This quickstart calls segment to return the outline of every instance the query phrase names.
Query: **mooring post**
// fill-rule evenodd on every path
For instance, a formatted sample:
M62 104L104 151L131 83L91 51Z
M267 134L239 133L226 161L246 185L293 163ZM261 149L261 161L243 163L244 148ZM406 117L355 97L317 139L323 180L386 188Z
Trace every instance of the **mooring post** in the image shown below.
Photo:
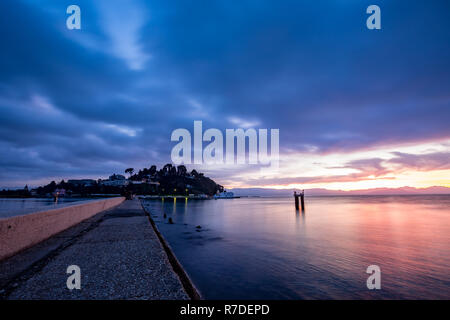
M305 210L304 197L304 190L299 194L298 195L296 191L294 191L295 205L296 210L298 210L300 209L299 202L299 198L300 196L301 210L303 211Z
M301 207L302 211L305 211L304 196L304 190L302 190L301 197Z

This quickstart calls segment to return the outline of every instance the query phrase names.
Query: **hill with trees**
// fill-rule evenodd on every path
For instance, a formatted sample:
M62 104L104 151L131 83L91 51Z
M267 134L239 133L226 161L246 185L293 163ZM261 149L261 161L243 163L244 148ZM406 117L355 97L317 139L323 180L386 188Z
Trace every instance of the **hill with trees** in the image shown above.
M0 197L47 197L52 195L57 192L66 196L76 196L85 197L103 195L117 194L160 195L192 195L204 194L210 196L223 191L223 187L211 179L194 170L188 172L187 168L183 165L177 166L171 164L167 164L160 169L153 165L148 168L144 168L136 172L134 168L127 168L124 172L130 176L127 180L124 175L114 174L107 179L101 179L95 180L91 179L69 180L67 181L63 180L58 183L53 181L44 186L41 186L30 191L28 187L18 190L6 190L0 191Z

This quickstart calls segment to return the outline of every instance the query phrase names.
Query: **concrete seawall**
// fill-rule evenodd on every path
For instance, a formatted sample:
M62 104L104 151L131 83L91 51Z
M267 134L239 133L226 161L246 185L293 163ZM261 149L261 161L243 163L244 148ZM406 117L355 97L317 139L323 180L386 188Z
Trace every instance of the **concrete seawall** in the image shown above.
M53 209L20 216L15 216L10 218L0 219L0 260L4 259L13 255L24 249L28 248L85 220L102 211L109 209L122 203L125 199L124 197L117 197L102 200L87 202L66 207Z

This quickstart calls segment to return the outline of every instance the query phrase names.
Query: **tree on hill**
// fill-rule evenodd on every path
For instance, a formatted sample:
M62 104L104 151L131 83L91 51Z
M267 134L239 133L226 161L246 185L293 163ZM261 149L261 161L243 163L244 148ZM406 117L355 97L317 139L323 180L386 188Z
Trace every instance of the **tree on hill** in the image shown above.
M149 168L144 168L134 173L134 168L127 168L124 172L130 174L130 180L135 181L141 181L145 179L151 178L151 183L133 184L117 186L106 185L99 182L88 186L68 184L63 180L58 184L54 181L45 186L37 187L36 192L40 195L47 195L53 193L56 188L64 188L68 192L79 195L104 194L120 194L124 192L131 192L135 194L158 194L162 195L173 194L181 195L194 194L203 194L212 195L219 191L223 191L223 187L194 169L188 174L187 168L183 165L175 166L171 164L166 164L159 172L154 164ZM114 174L110 176L110 180L124 180L124 176ZM1 192L1 195L8 195L11 191L6 190ZM25 189L21 189L20 194L28 194Z
M182 176L186 176L187 170L185 166L183 165L179 165L177 168L177 175Z
M198 177L199 176L198 172L194 169L191 171L191 175L194 177Z
M134 168L127 168L125 171L126 174L127 172L130 176L131 177L134 171Z
M162 173L165 175L169 174L172 168L172 164L166 164L162 169Z

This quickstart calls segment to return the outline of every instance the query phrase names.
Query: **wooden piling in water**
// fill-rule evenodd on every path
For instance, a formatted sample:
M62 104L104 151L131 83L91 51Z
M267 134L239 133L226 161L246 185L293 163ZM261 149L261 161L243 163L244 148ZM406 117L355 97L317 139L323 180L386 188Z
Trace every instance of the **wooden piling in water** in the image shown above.
M305 210L304 197L304 190L301 195L301 208L303 212Z
M294 191L295 205L296 210L300 210L299 209L301 203L301 210L303 211L305 210L304 195L304 191L303 189L302 193L298 194L296 193L298 192ZM299 201L299 196L300 198L300 204Z

